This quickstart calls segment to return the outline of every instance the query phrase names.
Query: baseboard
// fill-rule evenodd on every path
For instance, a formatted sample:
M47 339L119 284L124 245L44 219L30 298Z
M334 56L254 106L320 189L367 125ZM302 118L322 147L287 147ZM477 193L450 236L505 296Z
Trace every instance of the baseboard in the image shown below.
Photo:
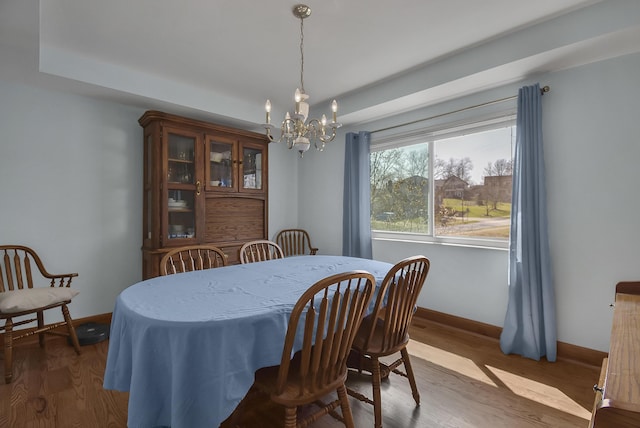
M419 306L414 316L414 320L421 319L433 322L494 339L499 340L503 328L500 327L476 321L440 312L420 307ZM608 353L557 341L557 360L571 361L596 367L600 367Z
M420 307L418 307L414 316L414 320L422 319L483 336L497 340L499 340L502 328L497 326L476 321L440 312ZM557 359L567 360L596 367L600 367L604 358L607 357L607 353L558 341L557 344ZM91 322L102 324L111 324L112 313L106 313L73 320L75 326ZM31 340L37 340L37 334L24 339L25 342ZM1 333L0 339L4 339L4 333Z
M440 312L420 307L419 306L413 318L420 318L440 324L488 337L499 340L502 329L496 326Z
M111 323L112 313L107 313L103 314L100 314L73 320L74 327L87 323L109 324ZM26 337L15 343L23 343L36 342L38 339L38 335L37 334ZM16 331L25 332L32 331L36 329L35 327L25 328L26 329L14 330ZM67 327L63 326L53 330L65 332ZM4 332L0 334L0 343L4 343Z
M112 313L105 313L103 314L95 315L79 319L73 321L74 327L83 324L91 322L101 324L110 324L112 317Z

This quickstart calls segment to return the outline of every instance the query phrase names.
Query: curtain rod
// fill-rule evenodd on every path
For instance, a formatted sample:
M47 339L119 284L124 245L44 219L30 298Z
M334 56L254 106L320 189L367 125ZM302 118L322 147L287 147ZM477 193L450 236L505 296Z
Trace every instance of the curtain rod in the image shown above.
M494 100L471 106L466 107L456 110L436 115L430 117L424 118L401 124L391 126L371 131L371 134L389 130L422 122L465 111L487 106L515 99L517 98L517 95ZM550 86L545 86L539 89L542 96L545 93L550 91Z

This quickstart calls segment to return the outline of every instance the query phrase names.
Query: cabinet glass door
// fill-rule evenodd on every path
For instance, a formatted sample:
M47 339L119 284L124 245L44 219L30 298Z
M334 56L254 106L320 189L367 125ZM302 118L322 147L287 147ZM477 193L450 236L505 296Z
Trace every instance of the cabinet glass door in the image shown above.
M207 179L206 184L208 190L219 190L236 188L234 168L234 162L235 158L233 142L222 142L218 140L209 140L209 150L207 162Z
M169 184L193 184L195 177L195 164L194 160L195 152L195 138L169 133L168 156L168 165L167 178Z
M167 236L168 240L195 238L196 230L196 195L199 185L196 175L196 144L197 140L195 136L173 133L170 130L167 134L167 149Z
M194 191L182 190L168 190L168 239L182 239L195 237L195 206Z
M241 184L243 189L252 190L263 190L263 149L244 146L242 148L242 167L241 178L242 182Z

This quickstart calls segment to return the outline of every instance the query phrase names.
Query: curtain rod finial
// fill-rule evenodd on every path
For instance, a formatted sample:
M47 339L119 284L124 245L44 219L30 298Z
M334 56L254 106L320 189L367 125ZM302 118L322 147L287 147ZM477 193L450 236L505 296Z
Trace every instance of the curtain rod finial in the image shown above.
M540 89L541 95L545 95L543 94L550 91L550 87L548 85L546 86L545 86Z

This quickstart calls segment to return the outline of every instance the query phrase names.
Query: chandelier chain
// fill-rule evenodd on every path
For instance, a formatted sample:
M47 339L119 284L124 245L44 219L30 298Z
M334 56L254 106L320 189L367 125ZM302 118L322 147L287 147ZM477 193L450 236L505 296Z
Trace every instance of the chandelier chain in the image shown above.
M301 57L300 80L301 88L302 93L305 93L304 88L304 39L303 26L304 20L302 17L300 20L300 53Z

